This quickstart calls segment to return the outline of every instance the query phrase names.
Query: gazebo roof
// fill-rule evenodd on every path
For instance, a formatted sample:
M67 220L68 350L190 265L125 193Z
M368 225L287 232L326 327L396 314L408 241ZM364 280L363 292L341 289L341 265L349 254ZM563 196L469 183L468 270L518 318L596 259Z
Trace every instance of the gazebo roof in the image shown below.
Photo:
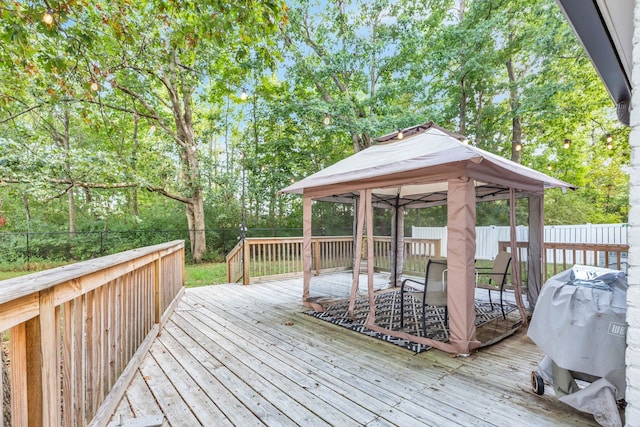
M570 184L478 148L464 143L464 137L446 130L431 122L403 130L404 139L398 139L397 132L376 139L377 144L344 159L308 177L285 188L283 192L298 194L308 194L315 199L342 202L348 202L358 195L360 190L373 189L373 205L381 207L398 205L415 208L446 204L448 179L467 176L475 181L477 200L492 200L508 198L509 188L513 188L520 192L538 194L549 188L575 188Z

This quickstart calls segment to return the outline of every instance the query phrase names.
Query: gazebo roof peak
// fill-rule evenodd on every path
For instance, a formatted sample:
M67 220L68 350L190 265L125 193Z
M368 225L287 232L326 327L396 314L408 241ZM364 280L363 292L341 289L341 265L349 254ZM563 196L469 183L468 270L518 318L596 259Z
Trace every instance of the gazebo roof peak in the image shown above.
M402 129L374 139L375 142L381 144L393 142L397 142L399 133L402 132L404 138L408 138L425 132L430 129L436 129L462 142L468 139L465 136L451 131L439 126L432 121L427 122Z

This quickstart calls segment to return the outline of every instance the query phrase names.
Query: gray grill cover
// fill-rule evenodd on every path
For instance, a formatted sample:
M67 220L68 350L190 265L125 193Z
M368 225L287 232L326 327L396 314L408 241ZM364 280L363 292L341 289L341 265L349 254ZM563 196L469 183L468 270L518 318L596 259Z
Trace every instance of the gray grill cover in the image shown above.
M528 331L528 335L546 355L562 368L605 378L616 388L616 399L623 399L625 389L626 301L627 281L624 273L619 271L595 267L577 265L572 268L554 276L545 283L539 296Z

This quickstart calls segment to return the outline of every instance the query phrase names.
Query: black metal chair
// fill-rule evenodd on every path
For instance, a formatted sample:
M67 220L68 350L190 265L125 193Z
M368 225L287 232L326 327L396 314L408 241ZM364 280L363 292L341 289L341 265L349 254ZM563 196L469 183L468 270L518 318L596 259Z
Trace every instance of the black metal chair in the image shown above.
M401 284L400 296L401 300L401 317L400 326L404 329L404 295L409 294L422 302L422 313L423 333L426 333L426 306L445 307L444 320L445 328L448 324L447 293L447 283L446 278L447 268L447 264L445 260L440 260L428 259L424 282L408 278L403 280Z
M489 280L489 285L480 285L476 284L476 286L483 289L487 289L492 311L493 309L493 303L491 297L491 290L499 290L500 294L500 303L503 319L507 318L504 311L503 298L504 287L507 283L507 278L509 275L509 269L512 257L510 253L502 251L498 253L498 254L494 260L493 267L476 267L476 274L479 276L488 276ZM491 270L489 271L482 271L480 270Z

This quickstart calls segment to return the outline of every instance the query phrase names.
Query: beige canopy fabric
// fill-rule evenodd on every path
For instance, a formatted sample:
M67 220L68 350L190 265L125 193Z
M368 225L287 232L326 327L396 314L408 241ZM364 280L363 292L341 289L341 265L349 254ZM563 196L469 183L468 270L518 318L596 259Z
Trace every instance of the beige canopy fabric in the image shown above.
M536 202L530 208L530 221L537 223L533 230L539 230L543 221L540 205L545 188L575 188L569 184L506 159L464 143L465 138L429 122L403 130L404 139L398 139L398 132L377 139L374 145L283 189L287 193L302 194L304 198L304 280L303 303L317 310L317 305L308 302L311 262L310 240L311 236L311 200L320 200L352 203L354 199L361 198L357 221L355 269L359 268L363 231L365 226L369 237L372 233L371 214L373 207L400 209L418 208L448 204L448 236L447 253L449 273L448 303L450 318L450 343L443 343L397 331L392 331L375 325L375 307L371 307L367 327L395 336L406 338L453 353L466 354L481 344L475 339L474 278L475 244L475 201L507 199L514 211L515 198L533 197ZM369 299L373 302L372 287L373 256L372 241L368 238L367 253L369 289ZM540 274L541 266L536 266L541 259L537 250L534 266L529 268L529 273ZM535 248L541 247L540 232L529 235ZM529 285L539 288L541 279L529 276ZM354 290L357 286L358 274L354 274ZM353 291L351 297L353 306L355 295ZM517 258L517 250L512 255Z

